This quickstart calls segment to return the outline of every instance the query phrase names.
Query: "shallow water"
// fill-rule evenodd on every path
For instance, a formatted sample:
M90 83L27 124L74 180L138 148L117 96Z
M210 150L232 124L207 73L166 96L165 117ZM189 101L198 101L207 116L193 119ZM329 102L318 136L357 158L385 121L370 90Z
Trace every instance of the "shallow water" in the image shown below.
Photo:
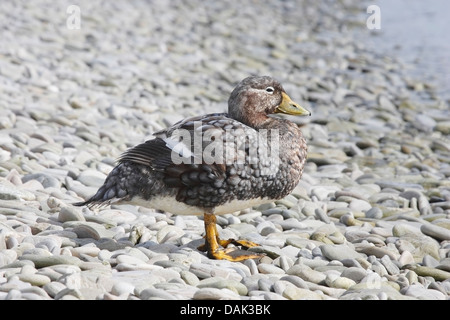
M423 1L419 0L381 0L368 3L376 5L380 8L380 29L367 30L363 31L369 34L364 37L367 46L381 53L398 58L409 65L412 78L430 83L436 86L437 92L446 99L450 99L450 21L449 17L450 9L450 1L440 0ZM371 16L368 12L367 17Z

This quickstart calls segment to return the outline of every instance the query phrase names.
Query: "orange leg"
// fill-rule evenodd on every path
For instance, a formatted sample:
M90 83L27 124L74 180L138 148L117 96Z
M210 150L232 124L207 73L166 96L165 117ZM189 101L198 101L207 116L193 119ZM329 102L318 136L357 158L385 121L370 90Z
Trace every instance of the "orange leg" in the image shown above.
M220 247L225 247L232 243L236 245L240 245L247 248L256 246L258 245L250 241L242 240L236 240L232 239L224 240L220 240L219 237L216 225L216 216L213 214L205 213L204 216L205 229L206 233L205 240L205 245L199 247L199 250L207 251L208 257L216 259L225 259L231 261L240 261L248 259L259 258L263 256L259 254L233 248L227 249L220 249Z

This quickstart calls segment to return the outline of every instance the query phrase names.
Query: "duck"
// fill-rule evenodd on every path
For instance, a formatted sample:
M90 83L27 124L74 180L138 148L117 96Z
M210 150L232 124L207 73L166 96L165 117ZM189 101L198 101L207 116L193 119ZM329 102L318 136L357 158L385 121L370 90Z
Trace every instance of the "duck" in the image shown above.
M211 259L238 261L261 258L261 254L248 249L259 245L244 239L220 239L215 216L239 211L281 199L291 193L300 181L307 158L307 144L299 126L287 117L277 115L311 116L311 112L292 100L279 82L270 76L248 76L239 82L231 93L228 100L228 112L206 114L187 118L153 134L154 138L128 149L119 157L116 165L107 176L103 184L92 197L74 205L92 208L118 204L129 204L146 207L178 215L203 215L205 231L205 243L198 248Z

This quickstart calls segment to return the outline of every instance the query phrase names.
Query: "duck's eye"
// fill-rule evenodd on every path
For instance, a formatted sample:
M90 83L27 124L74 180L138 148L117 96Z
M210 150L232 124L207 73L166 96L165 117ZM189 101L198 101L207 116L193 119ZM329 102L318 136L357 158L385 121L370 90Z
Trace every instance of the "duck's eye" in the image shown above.
M275 91L273 87L270 86L265 89L266 91L267 92L271 94Z

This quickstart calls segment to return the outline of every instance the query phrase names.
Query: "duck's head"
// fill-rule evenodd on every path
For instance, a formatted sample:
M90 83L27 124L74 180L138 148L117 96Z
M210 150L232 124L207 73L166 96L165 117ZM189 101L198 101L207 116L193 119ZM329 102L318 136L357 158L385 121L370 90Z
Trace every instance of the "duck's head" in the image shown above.
M279 82L271 77L267 76L250 76L241 81L232 92L228 101L228 112L229 116L252 127L258 127L269 119L268 115L276 113L281 113L302 116L311 115L310 112L291 100Z

